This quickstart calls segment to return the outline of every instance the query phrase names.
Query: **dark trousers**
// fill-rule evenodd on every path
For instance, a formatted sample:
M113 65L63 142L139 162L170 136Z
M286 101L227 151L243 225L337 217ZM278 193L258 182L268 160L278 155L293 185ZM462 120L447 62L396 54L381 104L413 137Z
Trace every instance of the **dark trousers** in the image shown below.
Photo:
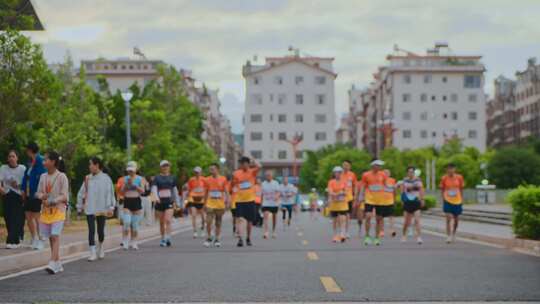
M95 241L96 221L97 223L97 228L98 238L100 243L104 243L103 242L105 238L105 234L104 229L105 231L106 216L103 216L87 215L87 221L89 234L88 237L89 245L91 246L95 246Z
M6 241L7 244L19 244L22 239L23 239L24 233L25 214L22 202L22 197L12 191L3 196L4 200L4 217L8 234Z

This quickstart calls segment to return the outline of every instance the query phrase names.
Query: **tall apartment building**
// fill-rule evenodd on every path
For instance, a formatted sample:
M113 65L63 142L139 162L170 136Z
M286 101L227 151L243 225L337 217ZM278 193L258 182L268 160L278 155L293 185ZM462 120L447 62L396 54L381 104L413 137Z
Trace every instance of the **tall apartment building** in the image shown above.
M385 147L396 147L400 149L412 149L429 146L439 147L452 138L459 138L465 146L473 146L484 152L486 145L485 113L486 105L484 90L484 78L485 66L480 62L481 56L453 55L446 43L436 43L434 48L428 49L426 55L420 55L399 49L396 45L394 54L386 56L388 64L378 69L374 76L374 81L366 92L364 101L368 107L366 115L368 126L367 134L370 138L366 141L368 150L377 156Z
M540 65L536 64L536 60L532 58L528 60L527 68L523 71L516 72L516 81L500 76L494 81L495 87L494 97L488 103L486 112L487 116L486 126L487 128L487 144L491 147L498 147L521 143L527 140L528 137L533 137L540 138Z
M249 60L243 67L243 75L245 79L246 97L244 122L245 126L244 141L244 153L261 161L264 166L279 169L290 169L296 160L301 164L304 150L316 150L326 145L335 143L335 124L334 82L337 75L332 68L333 58L307 57L300 56L297 51L294 55L281 57L268 57L263 65L252 64ZM302 138L295 156L290 142L297 137Z

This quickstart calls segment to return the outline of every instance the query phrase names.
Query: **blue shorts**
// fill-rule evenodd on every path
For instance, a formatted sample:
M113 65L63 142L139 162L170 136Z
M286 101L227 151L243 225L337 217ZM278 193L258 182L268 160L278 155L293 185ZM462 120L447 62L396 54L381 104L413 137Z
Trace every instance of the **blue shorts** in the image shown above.
M455 204L448 203L447 201L444 201L443 208L444 213L449 213L455 216L458 216L462 214L462 209L463 211L462 204L457 205Z
M294 205L281 205L281 209L284 210L286 210L288 212L292 212L293 206Z
M49 238L52 236L59 236L61 233L63 229L64 225L64 221L59 221L50 224L46 224L41 222L39 224L40 235L44 238Z

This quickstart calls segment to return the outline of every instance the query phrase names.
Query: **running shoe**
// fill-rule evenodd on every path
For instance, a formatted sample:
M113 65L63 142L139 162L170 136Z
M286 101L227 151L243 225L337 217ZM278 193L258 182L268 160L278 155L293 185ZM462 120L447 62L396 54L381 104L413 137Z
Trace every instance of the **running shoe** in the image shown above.
M246 240L246 246L252 246L251 240L248 238Z
M171 240L169 239L166 240L166 245L167 247L171 247L172 245Z
M49 261L49 262L46 268L44 269L50 274L55 274L55 272L56 266L54 261Z
M196 239L198 236L197 232L193 232L193 239Z
M132 242L131 248L134 250L139 250L138 244L136 242Z
M208 248L212 246L212 239L208 239L202 244L207 248Z
M340 239L341 243L345 243L347 239L347 237L345 236L341 236Z
M237 247L243 247L243 242L242 238L239 238L237 243Z
M397 232L395 230L393 231L392 231L391 235L392 237L396 237L397 236Z
M166 247L166 243L165 239L162 239L160 242L160 247Z
M448 236L446 239L446 243L449 244L452 242L452 236Z
M372 238L370 236L366 236L364 239L364 245L367 246L372 244L373 242Z
M59 273L64 271L64 269L62 263L59 261L58 261L55 263L56 269L55 268L56 272L54 273Z
M333 243L337 243L341 241L341 238L337 235L333 237L332 241Z
M38 250L43 250L44 248L44 243L40 240L36 240L36 245L35 249Z
M376 238L374 239L374 243L376 246L380 246L381 244L380 238Z
M419 237L417 238L417 242L419 245L423 244L423 241L421 237Z
M97 245L98 258L100 259L104 259L105 255L105 252L103 244L101 244L101 243Z
M122 248L125 250L129 250L129 242L127 241L123 241L122 244Z
M222 246L221 245L220 241L216 239L214 242L214 246L218 248Z

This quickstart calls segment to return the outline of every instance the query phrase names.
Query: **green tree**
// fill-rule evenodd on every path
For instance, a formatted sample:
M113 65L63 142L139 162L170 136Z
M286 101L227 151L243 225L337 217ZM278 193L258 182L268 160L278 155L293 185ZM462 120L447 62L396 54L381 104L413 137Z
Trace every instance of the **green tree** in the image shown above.
M532 185L540 185L540 155L536 154L532 149L527 149L511 147L502 149L496 151L494 156L491 159L488 165L488 172L491 180L498 188L508 189L527 184Z
M27 5L31 1L15 0L0 0L0 30L33 30L36 21L34 16L26 14L20 11L24 6L22 5Z
M369 165L372 158L368 153L363 150L360 150L352 148L343 148L335 152L327 155L320 159L318 163L318 168L316 172L316 183L318 190L322 192L326 188L328 180L331 178L332 170L335 166L341 166L344 161L348 160L352 162L352 171L360 177L363 172L369 169Z

